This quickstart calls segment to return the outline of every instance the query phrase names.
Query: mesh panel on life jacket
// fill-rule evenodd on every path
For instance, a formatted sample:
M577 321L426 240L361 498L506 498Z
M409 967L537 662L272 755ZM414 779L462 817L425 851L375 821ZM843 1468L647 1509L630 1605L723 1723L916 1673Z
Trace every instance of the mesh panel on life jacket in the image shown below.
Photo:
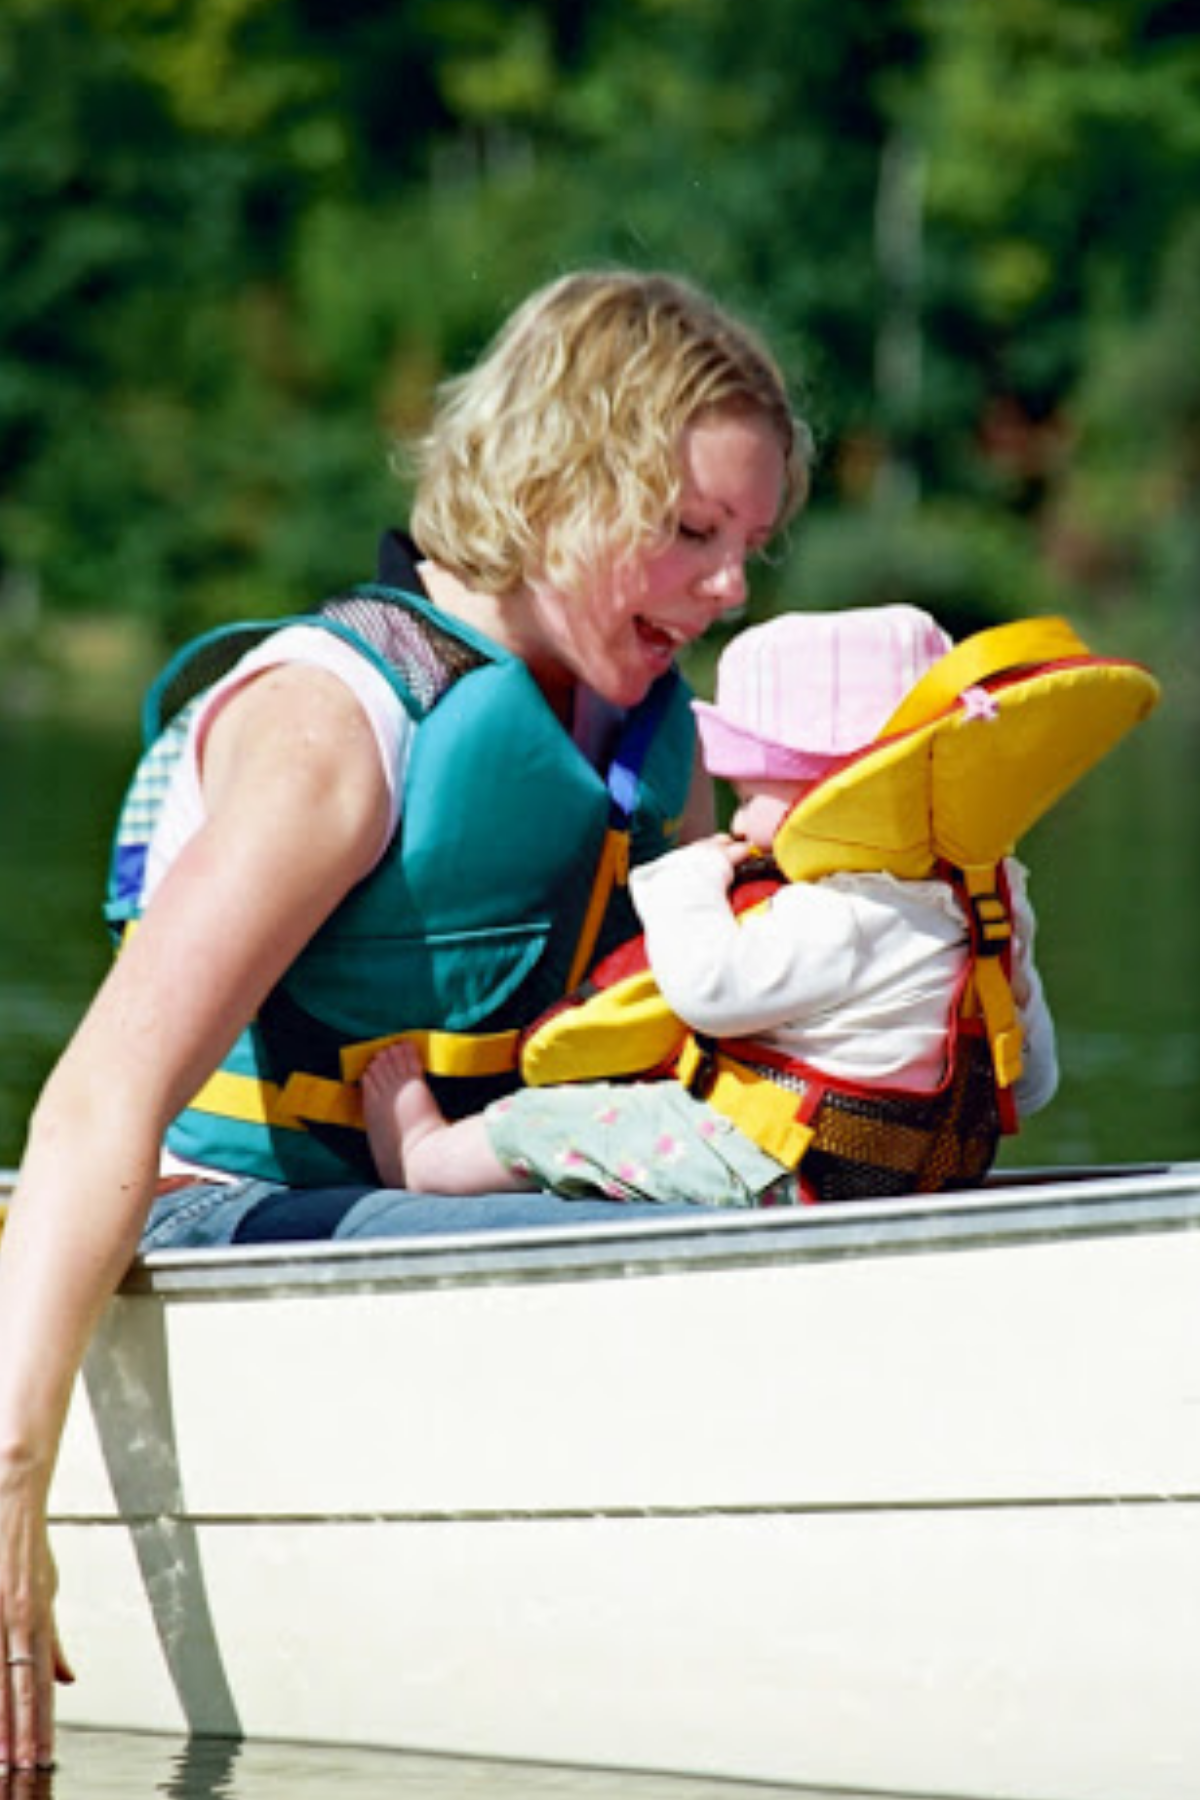
M406 606L388 590L369 586L332 598L320 607L317 614L353 631L401 674L425 713L457 680L489 660L484 653L436 623L423 611Z
M487 661L485 653L439 625L418 606L396 590L365 583L322 602L311 613L277 621L258 622L221 628L196 643L162 675L154 693L158 718L164 723L230 671L234 664L282 626L327 620L356 634L403 678L423 714L462 676Z
M1001 1129L988 1044L981 1035L960 1033L952 1078L943 1090L927 1097L856 1094L833 1088L826 1091L815 1118L816 1136L800 1164L804 1183L819 1201L837 1201L890 1197L979 1185L992 1165Z
M177 657L162 674L151 691L152 703L157 712L150 714L164 727L176 718L189 703L227 674L236 661L256 647L270 635L275 626L268 623L217 629L210 637L198 641L194 651Z

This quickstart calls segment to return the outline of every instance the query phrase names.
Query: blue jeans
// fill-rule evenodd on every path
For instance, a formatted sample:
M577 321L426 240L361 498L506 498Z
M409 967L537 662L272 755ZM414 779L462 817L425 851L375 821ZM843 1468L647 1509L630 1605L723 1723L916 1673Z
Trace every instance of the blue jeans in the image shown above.
M294 1189L256 1179L227 1184L197 1182L160 1196L153 1205L142 1237L141 1251L257 1243L415 1237L486 1230L521 1229L588 1222L618 1223L634 1217L695 1216L698 1208L689 1204L563 1198L543 1191L462 1197L439 1196L352 1186L322 1189Z

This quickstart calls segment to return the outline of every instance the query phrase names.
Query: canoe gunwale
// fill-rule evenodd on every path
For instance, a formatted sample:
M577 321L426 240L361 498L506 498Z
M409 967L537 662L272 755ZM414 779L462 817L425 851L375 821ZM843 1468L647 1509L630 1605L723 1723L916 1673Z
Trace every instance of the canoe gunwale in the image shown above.
M258 1245L157 1251L135 1261L119 1290L121 1294L203 1299L360 1290L397 1290L436 1286L646 1276L831 1260L1022 1246L1036 1243L1200 1229L1200 1164L1150 1165L1095 1171L1026 1171L996 1178L983 1189L949 1195L761 1212L705 1212L695 1220L679 1218L498 1230L401 1240L376 1238L354 1241Z

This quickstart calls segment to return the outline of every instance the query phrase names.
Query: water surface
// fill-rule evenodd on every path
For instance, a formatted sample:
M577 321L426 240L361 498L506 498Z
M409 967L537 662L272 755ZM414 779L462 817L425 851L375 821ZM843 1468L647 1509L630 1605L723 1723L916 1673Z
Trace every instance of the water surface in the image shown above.
M801 1793L822 1800L826 1791L612 1771L579 1770L530 1764L271 1744L243 1744L74 1730L61 1733L58 1768L51 1775L14 1779L7 1791L0 1776L0 1800L148 1800L157 1795L173 1800L422 1800L767 1800ZM841 1789L835 1800L855 1800Z

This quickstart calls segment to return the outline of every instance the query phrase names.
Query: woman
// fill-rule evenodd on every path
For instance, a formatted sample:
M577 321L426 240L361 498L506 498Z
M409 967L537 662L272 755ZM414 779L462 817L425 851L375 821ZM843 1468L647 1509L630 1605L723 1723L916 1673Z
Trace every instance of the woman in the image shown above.
M228 633L171 669L163 694L166 782L141 784L119 830L109 911L123 938L121 954L41 1096L0 1256L0 1766L29 1767L52 1755L52 1681L71 1677L55 1636L45 1505L72 1384L91 1333L138 1245L370 1231L414 1231L466 1222L581 1214L550 1195L448 1203L378 1193L365 1162L354 1080L382 1035L412 1029L427 1052L446 1051L446 1104L464 1109L510 1075L510 1039L628 920L612 888L626 850L639 861L712 823L672 667L678 652L746 599L746 565L805 497L807 444L773 361L748 331L687 285L663 276L617 272L568 276L525 302L472 373L448 386L422 454L412 524L416 559L390 585L353 591L302 624L255 628L247 657L227 670ZM397 899L408 909L390 938L376 939L379 917Z

